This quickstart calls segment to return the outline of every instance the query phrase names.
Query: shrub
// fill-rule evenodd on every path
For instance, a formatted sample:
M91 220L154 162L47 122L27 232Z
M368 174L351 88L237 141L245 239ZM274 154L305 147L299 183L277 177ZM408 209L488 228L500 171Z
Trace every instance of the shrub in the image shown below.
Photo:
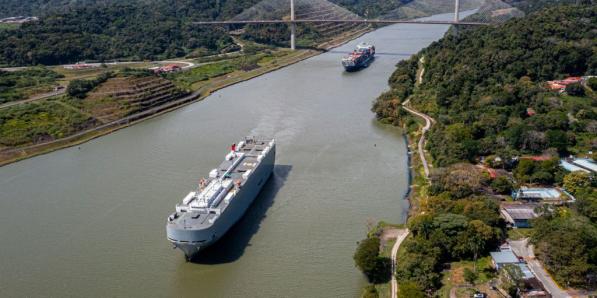
M567 94L574 96L583 96L585 95L585 91L583 87L580 83L574 83L566 86L565 90Z
M405 283L400 283L398 287L398 293L397 293L399 298L422 298L426 297L425 293L418 287L416 283L412 282L403 282Z
M82 99L86 97L88 92L92 90L97 86L103 83L113 76L113 73L109 72L105 72L101 74L94 80L74 80L70 82L68 86L66 91L69 96L77 98Z
M590 78L587 82L587 86L592 89L592 90L597 92L597 78L593 77L594 78Z
M464 271L464 278L466 282L472 285L475 285L475 282L478 276L478 274L468 268L465 268Z
M502 194L510 194L512 190L512 184L510 180L507 177L503 176L499 176L494 180L492 181L491 186L497 193Z
M581 171L575 171L568 174L564 177L564 181L563 185L565 189L573 194L575 194L591 186L591 183L589 174Z
M378 298L379 296L379 294L375 286L373 285L367 285L363 290L363 292L361 296L361 298Z

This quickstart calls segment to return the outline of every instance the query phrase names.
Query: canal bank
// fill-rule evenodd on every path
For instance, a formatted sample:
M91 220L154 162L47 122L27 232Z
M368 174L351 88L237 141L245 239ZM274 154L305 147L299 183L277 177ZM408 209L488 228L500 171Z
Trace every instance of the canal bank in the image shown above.
M366 222L374 220L405 221L408 205L403 198L408 189L408 161L406 144L401 131L378 124L370 110L372 99L388 88L387 80L399 60L407 58L443 35L448 28L443 25L396 25L382 28L338 48L287 67L215 92L204 100L80 145L0 167L0 238L7 239L0 250L0 296L51 296L246 297L272 297L287 296L301 297L358 296L365 281L352 262L355 244L366 231ZM277 139L278 155L274 174L244 218L197 263L186 263L183 256L169 246L164 230L166 217L186 193L223 158L223 150L247 134L271 135ZM363 40L375 44L379 54L371 67L355 73L344 73L339 59ZM450 19L450 14L436 17Z
M373 29L369 27L359 30L346 32L322 43L313 49L299 49L258 68L247 71L234 73L210 79L200 87L196 88L188 95L153 108L84 130L62 138L25 146L0 150L0 167L4 165L61 149L77 145L138 123L202 100L216 91L288 66L330 50L342 45L371 31ZM276 51L289 51L286 49L279 49Z

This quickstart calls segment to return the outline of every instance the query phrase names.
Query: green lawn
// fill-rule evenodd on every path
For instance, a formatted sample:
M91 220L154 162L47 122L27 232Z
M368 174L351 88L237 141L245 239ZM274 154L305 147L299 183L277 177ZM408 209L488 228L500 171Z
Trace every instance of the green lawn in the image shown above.
M186 71L171 75L171 77L174 81L178 83L182 83L188 86L196 82L203 81L213 77L224 75L234 71L238 68L231 60L224 60L200 66L187 71Z
M247 54L223 60L219 60L203 65L197 67L190 70L180 72L167 75L166 77L172 80L178 86L185 89L190 89L194 84L237 71L248 71L271 63L276 59L286 56L290 52L284 51L271 51L267 50L253 54Z

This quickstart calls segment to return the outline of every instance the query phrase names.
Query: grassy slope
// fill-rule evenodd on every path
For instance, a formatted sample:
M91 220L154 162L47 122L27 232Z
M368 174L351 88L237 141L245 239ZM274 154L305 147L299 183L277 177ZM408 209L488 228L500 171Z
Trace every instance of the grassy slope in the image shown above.
M44 67L37 67L14 72L4 72L0 71L0 104L12 101L23 99L36 94L51 91L56 84L57 86L57 80L62 77L62 75Z

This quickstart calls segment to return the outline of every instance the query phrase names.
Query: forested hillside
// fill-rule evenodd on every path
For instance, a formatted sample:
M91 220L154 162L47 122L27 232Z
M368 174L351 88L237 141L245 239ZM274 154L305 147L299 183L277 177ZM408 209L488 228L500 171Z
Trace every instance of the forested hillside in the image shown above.
M19 0L0 0L0 18L20 15L31 16L37 16L46 15L50 13L63 12L73 9L91 5L102 4L128 3L129 4L146 2L144 3L160 2L155 0L132 0L128 1L108 0L29 0L25 1ZM386 0L379 1L375 0L333 0L332 2L347 8L352 11L360 15L369 17L378 16L382 14L395 9L406 3L412 2L415 0L400 0L396 1ZM256 3L255 1L222 1L221 5L231 8L241 2ZM199 3L205 1L195 1ZM234 5L228 5L233 2Z
M597 43L597 7L593 6L561 7L546 10L523 19L514 20L500 27L487 27L457 35L450 35L435 43L410 60L402 61L390 79L392 90L378 99L374 107L377 116L387 122L399 123L403 112L398 109L400 102L413 94L413 101L423 110L436 117L439 123L431 132L430 141L431 153L439 166L473 158L478 155L503 154L515 154L519 152L537 153L551 147L557 148L562 152L569 150L579 142L592 142L582 137L588 133L595 133L595 96L582 99L576 96L562 96L546 91L545 80L559 79L571 75L588 75L597 73L597 54L593 46ZM425 70L421 86L414 88L416 71L423 56ZM572 115L576 121L569 122L568 114ZM532 118L528 113L529 109L536 113Z
M556 5L571 4L590 4L596 2L593 0L504 0L505 2L517 7L518 8L527 13L533 12L552 6Z
M436 120L428 136L427 148L434 164L428 191L422 199L423 212L408 221L415 238L405 244L409 258L418 261L398 263L397 274L400 283L412 283L429 293L440 288L440 264L467 259L442 236L456 234L448 230L440 231L443 223L465 226L466 218L450 214L479 208L460 207L459 204L473 204L481 194L488 194L486 203L500 201L494 194L508 194L514 188L530 184L561 186L575 196L576 200L571 206L547 207L539 211L542 216L533 221L534 232L529 235L538 257L561 286L595 289L594 277L597 270L597 176L579 171L567 173L559 166L559 156L580 155L595 159L597 148L597 78L589 78L597 73L597 5L552 7L534 12L523 18L511 20L502 25L465 30L447 36L407 60L400 62L389 81L391 90L381 95L374 103L373 110L380 121L416 130L417 120L400 107L409 98L413 108L430 115ZM563 92L549 90L546 81L565 78L569 76L586 76L582 83L569 84ZM513 177L492 180L478 171L487 164L506 172L511 171ZM554 157L543 161L521 159L525 155L542 155ZM477 218L469 216L468 220L488 220L490 214L499 215L495 205L492 211ZM488 239L482 249L492 248L496 244ZM477 237L491 234L481 232L486 228L477 230ZM499 228L500 224L486 222L490 227Z
M87 59L102 60L121 58L140 59L156 59L168 57L178 57L196 51L211 53L220 52L235 46L229 36L221 29L193 26L189 23L194 20L206 20L231 17L257 1L247 0L212 0L204 1L182 0L164 0L166 1L126 2L106 1L87 6L74 5L65 12L51 13L41 18L39 22L26 23L16 30L0 31L0 65L25 65L69 63Z
M27 16L40 16L51 15L57 13L62 13L86 7L111 5L118 4L126 4L155 9L161 9L174 6L181 12L187 10L202 9L192 13L200 16L209 16L213 18L220 16L227 17L238 13L243 9L259 1L252 0L222 0L218 1L212 0L191 1L187 0L178 1L144 0L55 0L0 0L0 18L20 15Z
M0 18L15 16L38 16L43 15L49 12L62 11L76 6L92 4L100 2L102 0L24 0L0 0ZM115 0L103 0L103 2L113 1Z
M69 63L85 60L102 61L116 59L152 60L179 57L191 54L195 56L225 52L238 48L222 27L193 26L190 22L200 20L229 19L260 1L256 0L135 0L129 1L107 0L68 0L30 1L0 0L0 17L20 15L36 15L40 17L39 21L25 24L12 30L0 30L0 65L18 66L42 64L47 65ZM403 0L399 1L341 0L331 0L335 3L365 17L381 17L390 13L392 18L409 18L451 11L454 5L442 0ZM286 46L288 37L287 25L250 27L245 37L257 41ZM310 46L322 41L323 34L311 26L302 25L299 31L299 46ZM463 10L483 0L461 0ZM273 1L287 9L286 1Z

